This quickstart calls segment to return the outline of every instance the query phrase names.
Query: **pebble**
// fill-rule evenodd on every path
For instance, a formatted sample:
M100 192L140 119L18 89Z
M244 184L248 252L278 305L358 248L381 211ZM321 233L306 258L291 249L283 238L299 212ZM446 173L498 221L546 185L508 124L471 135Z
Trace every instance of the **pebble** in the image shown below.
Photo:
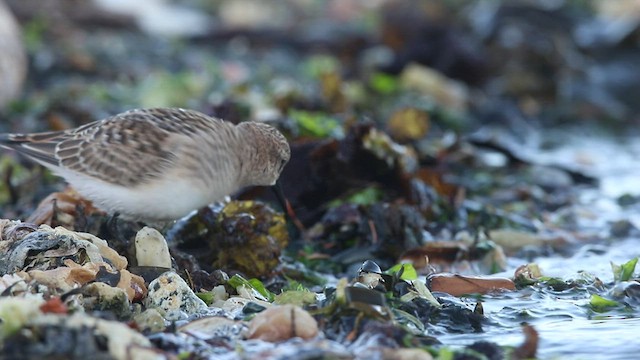
M205 311L208 307L205 302L198 298L185 281L178 275L174 272L166 272L153 281L149 284L149 293L144 303L147 308L154 308L161 312L166 320L172 321L185 319L192 315Z
M150 227L144 227L136 234L135 241L136 258L138 266L148 266L166 268L171 268L171 258L166 240L158 230Z

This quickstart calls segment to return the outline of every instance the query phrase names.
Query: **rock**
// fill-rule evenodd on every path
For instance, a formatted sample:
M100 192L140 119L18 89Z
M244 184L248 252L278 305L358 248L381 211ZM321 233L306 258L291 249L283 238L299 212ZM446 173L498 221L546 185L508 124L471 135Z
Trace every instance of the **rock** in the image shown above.
M26 289L23 278L15 274L7 274L0 277L0 293L3 293L3 295L11 295L13 291L24 292ZM4 292L8 289L11 289L6 292Z
M193 10L187 7L175 3L162 0L124 1L94 0L95 4L104 11L110 13L123 17L133 18L140 29L149 35L174 38L175 37L205 35L211 27L212 19L202 13Z
M469 97L469 89L462 83L448 78L437 71L428 67L416 64L409 64L402 72L400 76L402 85L409 89L413 89L431 97L442 107L462 112L466 111Z
M87 233L73 232L61 227L52 228L46 225L42 225L36 228L25 224L5 221L0 240L0 274L15 273L27 282L32 282L46 286L52 295L58 295L75 289L91 282L103 282L123 290L130 301L141 299L146 293L144 279L127 271L127 259L109 247L106 241Z
M156 333L164 331L166 328L165 320L157 309L148 309L140 313L135 315L133 319L138 329L144 332Z
M122 360L129 359L166 359L166 357L155 350L147 338L120 322L105 320L91 317L83 313L76 313L70 316L54 314L33 314L21 327L24 331L16 332L12 335L3 339L5 345L0 351L0 358L13 359L23 358L31 359L40 358L81 359L85 358Z
M135 241L136 257L138 266L144 266L161 267L169 269L171 268L171 258L166 240L158 230L150 227L144 227L136 234Z
M424 111L414 108L404 108L394 113L387 122L387 127L391 135L396 139L400 141L408 141L420 139L426 135L430 126L428 113Z
M30 296L28 297L8 297L0 298L0 340L1 340L12 334L21 328L27 321L40 313L40 307L45 301L39 296Z
M130 302L125 291L119 288L111 286L102 282L95 282L85 286L83 290L83 304L85 308L89 310L108 311L114 314L117 318L122 319L128 318L131 315Z
M236 340L240 338L242 331L246 329L246 325L240 321L236 321L223 317L213 316L195 320L179 328L178 330L183 333L187 333L202 339L211 339L220 338Z
M104 264L114 269L121 270L126 268L127 264L126 258L118 254L115 250L111 249L106 241L90 234L70 231L62 227L52 228L46 225L41 225L36 230L29 233L13 231L9 229L3 229L2 246L4 250L0 256L0 274L12 273L21 270L27 271L32 269L43 270L55 269L65 260L71 259L76 263L82 265L87 263ZM19 227L21 224L11 224L12 227Z
M436 274L429 276L428 281L431 292L432 291L446 292L454 296L461 296L467 294L476 294L474 293L484 294L497 291L511 290L515 290L515 283L509 279L503 278L495 278L481 277L465 276L453 274Z
M174 272L166 272L149 284L149 292L147 297L144 302L145 306L152 309L155 308L164 313L163 315L166 320L179 320L207 309L206 303L196 296L196 295L182 278Z
M315 337L318 333L318 325L315 319L306 311L299 307L292 305L284 305L282 306L274 306L258 314L250 323L247 337L250 339L259 339L271 342L283 341L295 337L299 337L307 340Z

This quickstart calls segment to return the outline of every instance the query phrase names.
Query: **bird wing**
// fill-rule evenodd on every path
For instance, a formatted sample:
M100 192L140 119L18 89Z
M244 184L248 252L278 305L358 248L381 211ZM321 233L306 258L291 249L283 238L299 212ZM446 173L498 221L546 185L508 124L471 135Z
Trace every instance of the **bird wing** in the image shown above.
M180 125L180 121L185 120L185 114L202 118L203 123L212 119L199 113L178 109L147 109L130 111L102 120L87 124L78 128L65 131L31 134L8 134L0 135L0 144L6 147L12 148L55 171L68 170L99 179L109 183L130 187L143 184L157 177L175 164L175 152L179 141L172 141L189 134L191 126Z

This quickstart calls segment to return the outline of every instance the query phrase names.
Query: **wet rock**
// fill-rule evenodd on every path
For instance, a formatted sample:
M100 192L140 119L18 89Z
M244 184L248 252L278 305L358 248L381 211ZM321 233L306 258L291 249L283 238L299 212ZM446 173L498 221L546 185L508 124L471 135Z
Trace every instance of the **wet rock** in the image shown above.
M183 319L189 316L205 310L208 308L204 301L197 297L184 280L174 272L167 272L151 282L149 285L149 292L147 297L145 298L144 303L147 308L155 308L162 312L165 319L170 320L176 320Z
M534 263L529 263L531 264L522 265L515 270L514 277L514 282L518 287L522 287L530 285L535 284L542 275L541 271L538 265Z
M571 176L567 172L557 168L539 165L533 165L529 170L531 178L531 182L544 188L549 189L567 188L574 184Z
M633 281L622 281L615 285L615 286L611 291L611 295L617 298L623 298L627 302L632 303L637 305L640 304L640 281L635 280Z
M638 230L631 221L627 220L620 220L613 222L610 226L609 231L612 237L621 238L627 237L633 234L637 234Z
M283 305L269 308L257 315L250 321L247 338L252 339L259 339L271 342L277 342L286 340L295 337L299 337L303 339L311 339L318 335L318 325L315 319L306 311L296 306L290 305Z
M358 282L370 288L376 288L380 283L385 281L382 277L382 271L378 264L370 260L366 260L362 265L358 271Z
M135 238L136 258L138 266L145 266L165 268L171 268L171 255L170 257L168 246L165 239L160 232L153 228L149 227L144 227L137 233Z

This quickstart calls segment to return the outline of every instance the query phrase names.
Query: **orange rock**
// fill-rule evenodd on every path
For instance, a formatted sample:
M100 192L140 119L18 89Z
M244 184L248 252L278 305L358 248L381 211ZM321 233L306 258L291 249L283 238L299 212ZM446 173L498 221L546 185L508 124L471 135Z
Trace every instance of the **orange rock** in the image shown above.
M40 306L40 310L44 313L67 314L68 310L67 306L61 301L60 297L52 297Z
M283 341L295 337L299 337L305 339L310 339L314 337L318 334L318 325L315 319L306 311L299 307L292 305L284 305L271 307L258 314L251 320L247 337L251 339L259 339L271 342Z
M466 294L473 294L475 293L484 294L497 291L511 290L515 290L515 285L512 280L505 278L499 278L479 277L465 276L453 274L434 274L428 278L428 283L431 291L436 291L445 292L455 296L460 296Z

